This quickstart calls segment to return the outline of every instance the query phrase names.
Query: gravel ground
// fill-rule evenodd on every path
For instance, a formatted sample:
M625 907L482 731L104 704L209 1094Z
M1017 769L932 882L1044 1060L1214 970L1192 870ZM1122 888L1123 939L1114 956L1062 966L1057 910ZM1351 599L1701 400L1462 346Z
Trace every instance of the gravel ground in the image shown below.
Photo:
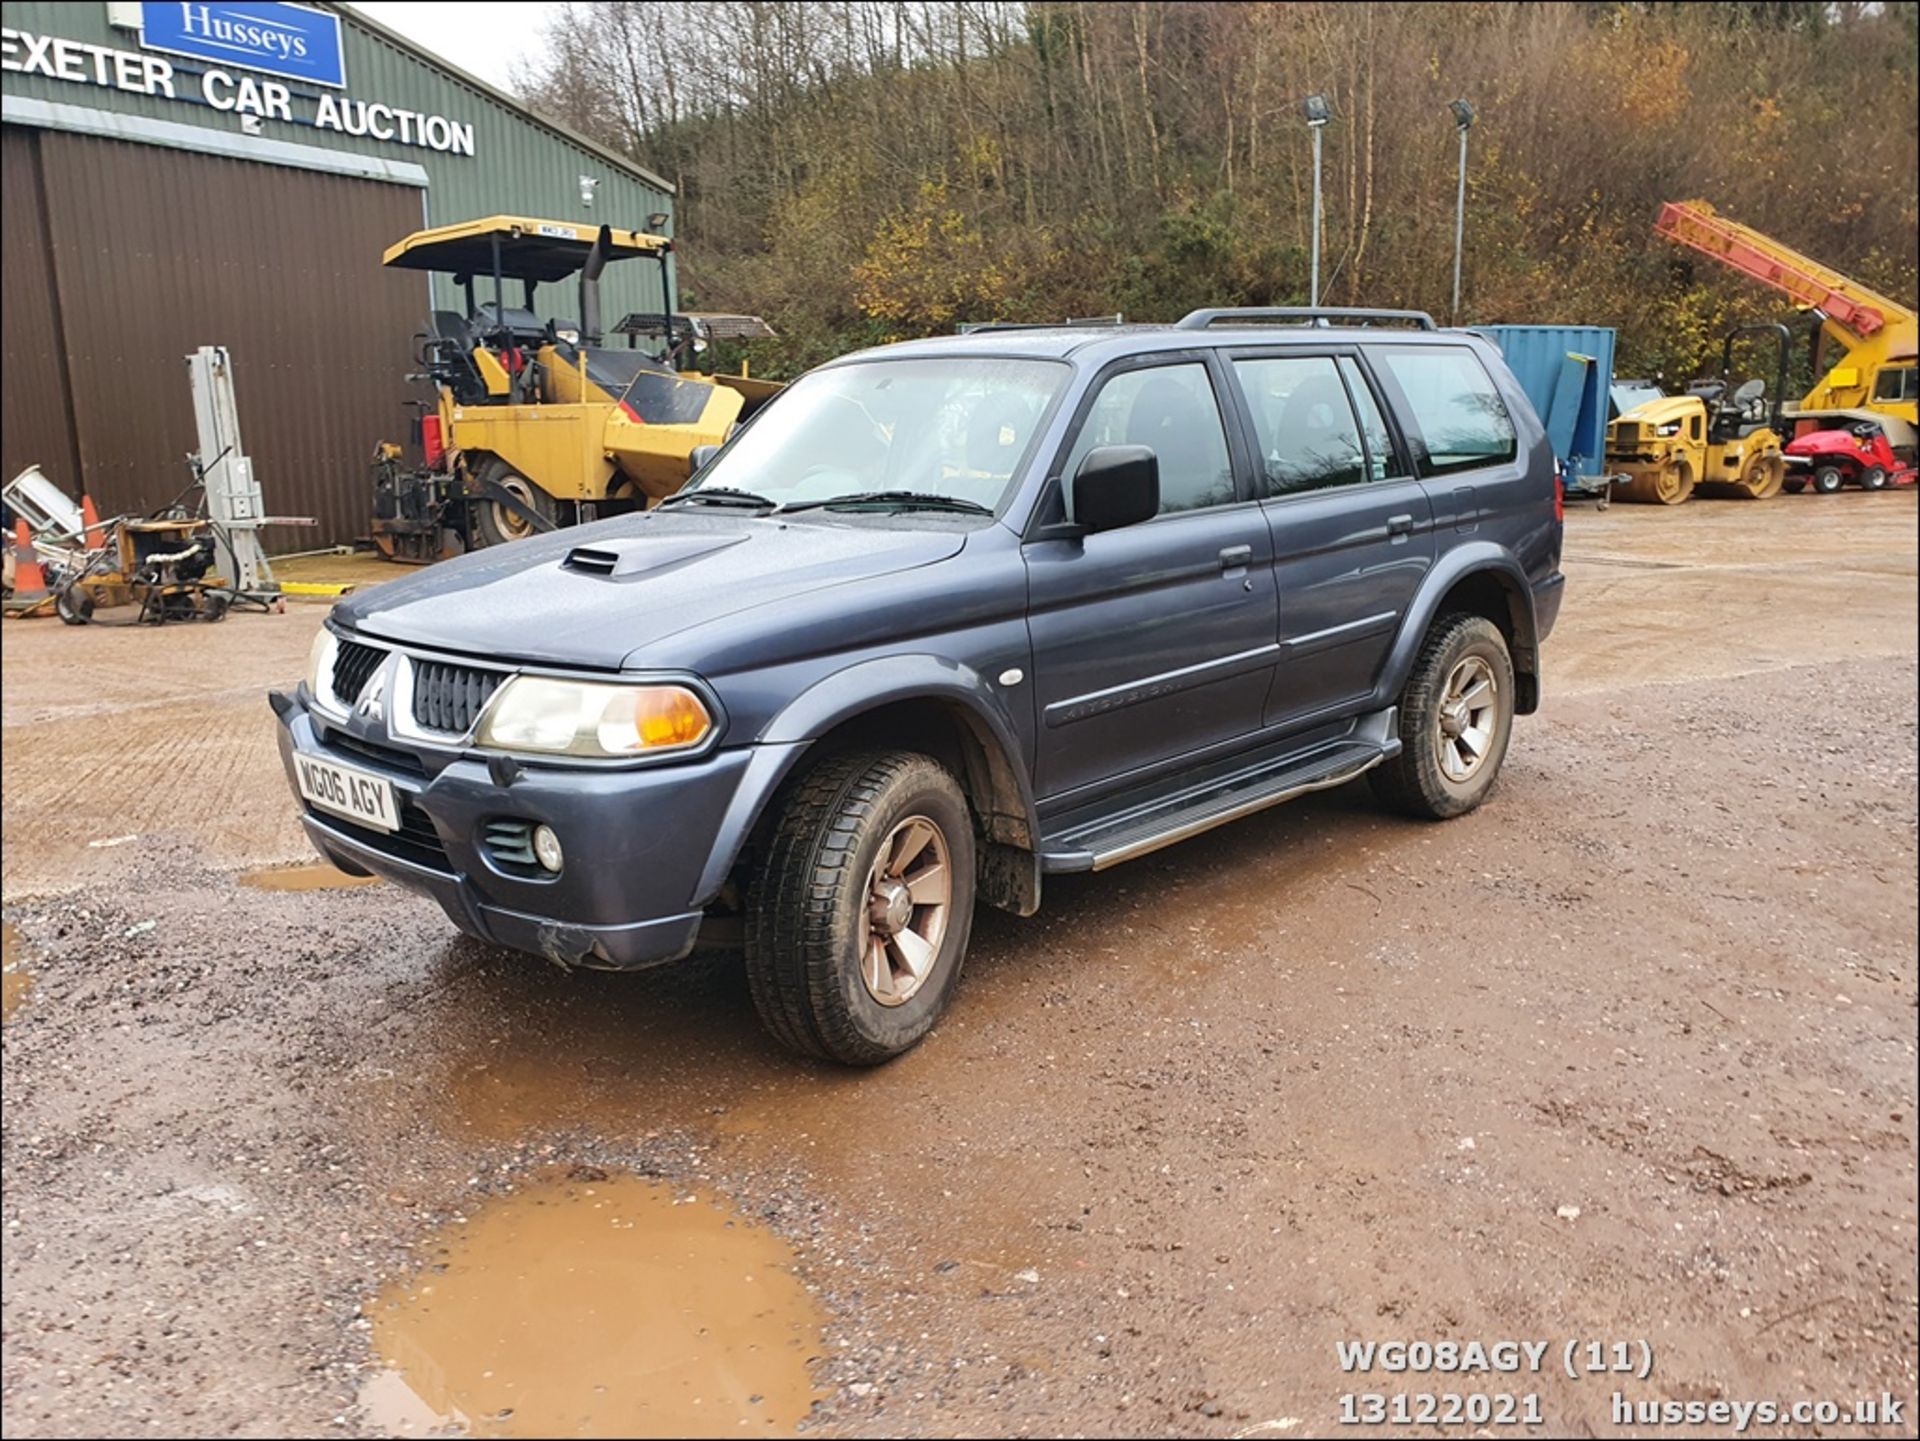
M636 977L572 975L456 937L432 906L385 888L270 894L235 883L233 837L285 826L278 772L238 775L239 810L204 825L131 825L140 843L74 853L67 890L9 890L34 983L4 1038L4 1422L9 1435L368 1433L354 1394L373 1364L362 1307L441 1226L522 1179L560 1165L617 1166L714 1189L788 1238L827 1318L819 1434L1325 1434L1346 1391L1536 1391L1552 1434L1616 1434L1608 1399L1904 1399L1906 1424L1825 1434L1910 1434L1916 1388L1916 768L1912 495L1572 516L1569 616L1549 649L1549 705L1518 725L1505 779L1482 812L1438 827L1384 817L1359 785L1264 814L1110 873L1058 880L1033 921L983 911L955 1010L927 1045L881 1072L857 1075L796 1063L760 1037L736 963L719 956ZM1344 1376L1339 1340L1647 1340L1651 1378ZM6 820L10 868L54 782L16 775L16 740L29 726L98 725L41 685L28 700L8 626ZM295 671L311 626L273 619L274 636ZM1800 582L1852 596L1841 609L1799 609ZM69 772L70 807L110 820L107 803Z

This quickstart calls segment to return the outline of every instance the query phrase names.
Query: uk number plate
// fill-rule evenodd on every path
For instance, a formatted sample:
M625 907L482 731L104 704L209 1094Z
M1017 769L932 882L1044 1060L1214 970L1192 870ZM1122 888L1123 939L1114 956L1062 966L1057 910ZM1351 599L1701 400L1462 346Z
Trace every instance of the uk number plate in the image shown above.
M315 806L371 828L390 833L398 829L398 806L392 785L384 779L350 767L304 755L295 755L294 768L300 794Z

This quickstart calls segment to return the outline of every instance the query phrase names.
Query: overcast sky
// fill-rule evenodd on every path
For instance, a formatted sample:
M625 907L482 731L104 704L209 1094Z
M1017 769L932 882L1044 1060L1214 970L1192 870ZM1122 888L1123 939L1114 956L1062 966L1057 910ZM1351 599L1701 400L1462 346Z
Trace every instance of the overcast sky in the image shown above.
M510 88L516 61L535 58L543 51L540 30L542 19L553 14L554 4L524 0L490 0L486 3L410 3L406 0L365 0L354 7L474 75L504 89Z

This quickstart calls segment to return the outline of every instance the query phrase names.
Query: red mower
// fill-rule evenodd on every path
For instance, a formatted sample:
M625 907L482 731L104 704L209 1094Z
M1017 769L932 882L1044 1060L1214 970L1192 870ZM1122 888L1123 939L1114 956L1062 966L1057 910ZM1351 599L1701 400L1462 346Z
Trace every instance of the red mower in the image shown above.
M1809 485L1819 494L1834 494L1850 482L1869 492L1915 482L1916 468L1896 455L1881 426L1869 421L1857 421L1838 428L1815 430L1796 437L1784 448L1789 471L1784 487L1789 493L1798 493Z

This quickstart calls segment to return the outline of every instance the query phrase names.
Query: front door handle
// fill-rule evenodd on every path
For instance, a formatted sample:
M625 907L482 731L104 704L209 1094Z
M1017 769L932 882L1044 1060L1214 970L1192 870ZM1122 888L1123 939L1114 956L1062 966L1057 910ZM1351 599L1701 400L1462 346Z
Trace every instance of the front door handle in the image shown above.
M1388 517L1386 524L1389 536L1404 535L1410 534L1413 528L1414 518L1411 514L1402 514Z
M1245 568L1251 564L1253 552L1251 545L1239 545L1221 549L1219 553L1220 566L1223 571Z

